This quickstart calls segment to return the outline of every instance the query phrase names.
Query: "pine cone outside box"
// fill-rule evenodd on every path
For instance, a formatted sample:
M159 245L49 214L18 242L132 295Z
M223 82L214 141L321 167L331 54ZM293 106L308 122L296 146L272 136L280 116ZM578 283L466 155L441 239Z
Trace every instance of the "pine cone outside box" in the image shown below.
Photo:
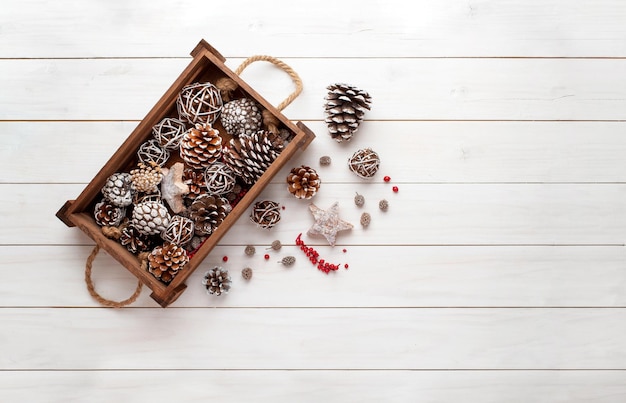
M206 272L202 283L206 288L208 294L219 296L224 293L224 294L228 293L231 287L231 278L227 270L221 267L216 266L212 269Z
M124 227L121 231L121 235L119 240L121 244L127 248L131 253L136 254L150 250L153 246L153 242L150 237L144 235L139 232L136 228L130 225Z
M102 200L95 205L94 212L94 217L97 224L101 226L112 226L116 227L120 225L126 214L126 209L115 205L106 200Z
M313 168L303 165L299 167L293 168L287 177L288 188L289 192L299 199L310 199L315 195L321 185L321 181L317 173Z
M189 209L189 215L195 224L195 233L198 235L210 235L215 231L232 209L231 205L225 198L214 195L205 194L197 197L191 205Z
M132 214L131 224L143 235L153 235L160 234L168 225L171 218L166 206L162 202L154 201L147 201L135 205Z
M326 98L325 111L327 116L325 120L332 138L338 142L349 141L358 128L363 119L366 110L370 109L371 98L368 93L354 86L342 83L338 83L326 87L329 91Z
M247 184L252 184L256 182L276 159L284 147L283 141L278 135L268 131L262 130L250 136L230 140L229 146L225 147L224 154L224 162L232 168L239 177Z
M260 110L255 101L248 98L242 98L227 103L223 106L220 118L225 131L233 137L248 136L253 134L261 129L262 121L262 115Z
M148 256L148 268L149 272L162 281L169 284L174 278L180 269L190 260L184 248L171 243L166 242L161 246L155 248Z
M220 159L222 154L222 139L219 134L219 131L215 129L209 124L196 124L194 128L189 129L183 136L180 142L180 155L187 165L193 169L202 170L213 163Z

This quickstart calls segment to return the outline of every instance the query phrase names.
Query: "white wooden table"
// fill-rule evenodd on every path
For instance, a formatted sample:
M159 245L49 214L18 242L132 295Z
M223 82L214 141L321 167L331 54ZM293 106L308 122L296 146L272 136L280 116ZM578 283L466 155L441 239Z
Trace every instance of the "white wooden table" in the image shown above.
M289 1L169 2L165 0L120 1L4 0L0 12L0 402L242 402L246 401L315 402L626 402L626 180L626 3L619 0L589 0ZM189 289L168 309L159 308L146 291L130 309L104 309L89 297L83 281L84 260L94 244L78 230L67 228L53 216L62 203L78 194L190 61L189 52L202 37L223 53L232 69L252 54L269 54L285 60L303 77L305 92L283 112L292 120L302 120L318 134L310 148L287 165L308 164L318 169L324 183L314 202L324 209L338 200L343 218L356 224L353 232L341 234L335 249L318 239L304 238L329 260L351 266L326 276L307 262L293 243L313 223L305 202L290 197L283 182L287 167L262 194L285 205L282 222L268 233L242 218L188 282ZM351 143L337 144L328 136L322 116L326 85L347 81L371 92L374 107ZM106 297L123 299L134 290L135 278L104 254L95 263L96 286ZM276 104L292 90L288 77L269 65L252 65L242 77L268 99ZM362 181L348 171L345 161L354 150L370 146L382 156L381 170L373 181ZM232 270L232 293L220 299L206 295L200 283L205 270L218 263ZM275 238L286 244L268 263L261 256ZM357 222L362 211L372 213L372 225L364 231ZM275 261L290 253L299 260L288 270ZM238 275L244 266L254 267L254 278L247 283ZM352 203L356 191L368 199L363 211ZM261 251L251 259L242 252L248 242ZM381 213L375 205L384 197L391 203L388 213ZM333 158L331 167L319 167L318 158L326 154Z

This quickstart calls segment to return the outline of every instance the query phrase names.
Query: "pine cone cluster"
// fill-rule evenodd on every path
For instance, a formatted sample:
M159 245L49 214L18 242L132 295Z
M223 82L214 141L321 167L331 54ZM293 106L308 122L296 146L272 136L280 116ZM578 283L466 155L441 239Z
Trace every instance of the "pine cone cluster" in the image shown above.
M130 171L131 179L134 187L136 191L144 193L154 193L158 191L158 187L163 177L162 171L160 166L153 162L146 164L140 162L137 168Z
M101 191L105 199L117 206L122 207L130 206L133 200L133 189L131 175L127 173L113 173L107 180Z
M227 199L219 196L206 194L197 197L189 208L189 215L195 224L195 233L199 235L209 235L213 233L232 209L232 208Z
M354 86L342 83L337 83L327 87L328 93L326 98L325 111L327 116L325 120L332 138L338 142L349 141L357 130L363 119L366 110L370 110L371 96L365 91L361 90Z
M288 188L289 192L299 199L310 199L316 194L320 187L321 181L317 173L313 168L303 165L299 167L293 168L287 177Z
M252 184L257 181L278 156L284 147L283 140L277 135L271 132L260 130L250 136L230 140L229 146L225 147L224 154L224 160L246 184Z
M126 209L115 205L106 200L103 200L95 205L94 211L94 215L96 223L101 226L112 226L116 227L120 225L126 214Z
M191 169L202 170L213 163L220 159L222 154L222 139L219 134L218 130L213 128L210 124L196 124L194 128L189 129L183 136L180 143L180 156Z
M262 115L260 109L254 101L248 98L242 98L226 103L223 107L220 118L225 131L233 137L249 136L261 129L262 121Z
M165 230L171 218L166 206L162 202L154 201L147 201L135 205L132 214L131 224L143 235L155 235L160 233Z
M227 270L221 267L216 266L212 269L206 272L202 283L206 288L208 294L219 296L224 293L224 294L228 293L231 287L231 278Z
M161 246L155 248L148 256L148 268L149 272L162 281L169 284L174 278L180 269L190 260L185 250L181 247L171 243L166 242Z

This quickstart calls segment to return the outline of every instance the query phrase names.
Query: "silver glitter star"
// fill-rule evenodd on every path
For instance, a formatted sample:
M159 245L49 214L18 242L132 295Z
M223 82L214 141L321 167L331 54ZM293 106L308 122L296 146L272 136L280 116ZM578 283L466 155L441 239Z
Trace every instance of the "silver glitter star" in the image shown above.
M313 236L320 235L325 237L330 245L334 247L336 238L337 232L352 229L353 225L339 218L338 213L338 202L336 202L327 210L323 210L312 204L310 204L309 208L315 219L315 222L312 227L308 230L307 234Z

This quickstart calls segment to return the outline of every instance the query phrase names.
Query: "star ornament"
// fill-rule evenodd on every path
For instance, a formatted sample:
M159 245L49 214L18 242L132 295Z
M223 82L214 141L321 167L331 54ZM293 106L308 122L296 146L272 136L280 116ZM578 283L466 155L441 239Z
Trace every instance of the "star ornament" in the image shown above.
M308 230L307 234L311 236L321 236L325 237L330 245L334 247L336 240L336 236L338 232L352 229L353 225L339 218L338 213L338 202L336 202L327 210L323 210L312 204L310 204L309 208L315 220L315 222L312 227Z

